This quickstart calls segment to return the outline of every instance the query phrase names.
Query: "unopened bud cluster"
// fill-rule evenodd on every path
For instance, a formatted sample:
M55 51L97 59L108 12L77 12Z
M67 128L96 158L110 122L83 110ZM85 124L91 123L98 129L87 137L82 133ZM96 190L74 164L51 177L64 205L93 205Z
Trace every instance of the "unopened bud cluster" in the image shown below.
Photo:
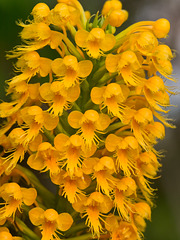
M2 148L0 159L0 195L1 199L0 216L0 240L20 240L87 239L140 240L146 227L146 220L151 220L151 209L153 202L154 191L151 185L151 181L156 178L160 165L161 153L154 148L157 142L165 136L165 126L173 127L166 119L167 108L170 104L169 97L173 93L169 87L165 85L165 80L174 80L171 75L173 70L171 62L173 55L171 49L163 43L163 38L167 38L170 28L169 20L159 19L155 21L144 21L136 23L117 34L115 28L121 26L128 17L127 11L123 9L120 0L112 0L106 1L101 12L94 15L84 11L80 3L76 0L59 0L52 10L44 3L39 3L34 7L28 20L24 23L20 21L18 23L22 28L20 35L23 43L8 53L7 57L17 59L14 65L15 75L7 82L7 93L11 98L11 102L0 102L0 117L4 120L0 132L0 144ZM49 179L49 189L41 183L40 173L44 173ZM49 190L52 186L57 189L56 193Z

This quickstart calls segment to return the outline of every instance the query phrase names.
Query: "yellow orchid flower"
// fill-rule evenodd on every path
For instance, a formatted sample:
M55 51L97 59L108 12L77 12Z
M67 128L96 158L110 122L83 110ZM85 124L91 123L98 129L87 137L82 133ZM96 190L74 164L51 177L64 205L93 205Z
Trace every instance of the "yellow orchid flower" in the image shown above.
M56 75L58 80L61 80L65 88L69 88L75 85L76 84L78 84L91 73L93 66L92 62L89 60L83 60L79 62L78 63L77 58L72 55L67 55L69 56L65 56L62 60L61 58L57 58L53 61L51 66L53 71Z
M57 214L59 213L53 209L49 209L45 210L41 209L43 208L38 207L31 209L29 212L29 217L32 224L39 227L41 231L42 237L41 239L44 240L50 240L54 238L55 236L55 239L60 239L57 233L59 233L59 231L67 231L71 226L73 222L73 220L70 214L66 213Z
M114 47L116 41L113 35L111 34L106 33L100 28L94 28L89 32L85 30L78 30L78 31L75 36L75 40L77 45L86 51L88 55L94 58L98 58L104 53L102 52L106 52L110 50Z
M37 194L37 193L36 189L32 188L21 188L17 183L11 182L13 183L7 183L3 184L0 188L0 195L5 202L3 207L0 208L0 221L1 221L9 217L13 217L14 219L16 211L19 210L22 206L22 204L29 206L33 204L36 198Z

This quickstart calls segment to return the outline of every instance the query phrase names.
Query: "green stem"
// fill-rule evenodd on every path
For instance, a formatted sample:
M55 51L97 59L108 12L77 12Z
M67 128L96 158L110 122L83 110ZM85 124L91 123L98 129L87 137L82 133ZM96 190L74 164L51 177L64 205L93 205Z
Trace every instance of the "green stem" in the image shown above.
M70 125L68 123L68 116L69 114L66 110L65 112L64 110L63 115L61 115L59 119L60 119L60 124L61 124L63 129L64 129L65 132L64 133L69 136L73 134L74 129L70 127Z
M94 110L99 111L99 105L94 104L91 100L90 98L89 100L84 106L83 110L85 111L89 109L93 109Z
M78 104L74 102L73 104L73 108L72 106L73 110L75 110L81 111L81 109L78 105Z
M80 213L74 210L71 212L71 215L74 220L75 219L79 217Z
M80 12L81 20L83 24L83 28L85 29L86 27L86 23L87 21L84 9L83 8L79 1L75 1L75 5L76 5Z
M98 11L95 16L94 20L92 24L92 28L96 28L98 25L99 11Z
M67 135L69 135L60 123L59 121L58 124L56 128L57 129L59 133L63 133Z
M73 38L74 36L75 38L76 30L68 21L67 26L67 27L70 32Z
M105 64L97 70L92 77L92 79L91 86L95 86L96 84L99 80L100 79L106 74L104 73L108 73L107 72L105 65Z
M88 92L89 90L89 84L87 80L85 79L82 83L81 85L82 89L84 92Z
M123 131L121 132L120 132L116 135L123 136L133 136L133 132L129 131Z
M112 124L106 129L106 132L109 132L120 128L124 126L124 124L123 123L119 121L119 122Z
M78 224L70 228L67 232L66 236L72 235L82 230L87 229L87 226L83 223L79 223L81 224Z
M55 137L51 132L44 128L43 127L43 132L44 134L48 139L51 144L55 143L54 142L54 139Z
M28 238L30 238L32 240L40 240L40 239L31 229L30 230L28 226L27 228L27 225L17 217L16 218L15 220L19 228L19 229L23 234L28 236Z
M92 109L94 105L94 104L91 99L85 104L84 108L85 110L90 109Z
M72 55L73 54L79 61L82 60L83 60L83 58L80 53L79 53L77 49L69 39L63 34L59 32L62 38L62 39L66 44L68 48Z
M67 238L67 240L88 240L92 239L92 235L93 234L90 233L86 234L79 236L71 238Z
M26 237L23 233L22 238L23 236L23 240L33 240L27 236Z
M115 49L119 47L124 41L125 38L131 33L135 30L137 30L137 28L142 27L146 27L150 26L149 27L153 25L155 23L152 21L140 21L142 22L138 22L133 24L124 30L120 32L120 33L115 36L116 38L116 44L114 48L112 49Z
M118 75L119 74L115 73L110 74L108 73L104 75L98 82L96 86L101 86L105 84L106 83L108 83L106 82L112 79Z
M85 104L87 103L90 97L90 93L89 84L87 81L88 80L84 80L81 85L82 89L82 97L81 101L82 99L81 104L82 109L84 109Z
M71 214L71 213L73 210L72 206L68 200L64 197L59 195L60 196L56 195L56 205L54 205L53 209L55 206L56 211L60 213L65 212L67 212Z
M90 194L95 191L96 191L97 183L94 179L93 181L89 187L85 190L86 192L86 194Z

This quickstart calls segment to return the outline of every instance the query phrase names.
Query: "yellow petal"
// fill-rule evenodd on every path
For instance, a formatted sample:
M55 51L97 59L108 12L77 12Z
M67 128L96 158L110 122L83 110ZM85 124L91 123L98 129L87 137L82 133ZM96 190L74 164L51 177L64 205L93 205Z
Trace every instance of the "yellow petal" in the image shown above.
M93 171L93 169L97 162L98 158L87 158L83 161L82 168L83 172L88 175L92 173Z
M129 95L130 91L130 90L127 85L120 85L122 93L122 95L120 95L116 96L116 98L118 102L122 102L126 100Z
M65 146L66 148L68 141L69 143L69 137L66 135L62 133L58 134L54 139L54 145L57 150L61 151L65 151Z
M72 55L68 55L64 57L63 62L64 63L66 67L70 67L75 70L77 69L78 63L77 58L74 56Z
M109 116L106 114L102 114L104 113L100 114L99 113L99 117L96 123L96 129L100 130L101 131L105 130L109 125L111 121Z
M31 188L27 189L25 188L21 188L22 190L23 197L23 201L25 205L29 206L33 204L37 196L37 192L35 188Z
M111 170L115 169L114 168L114 162L112 158L107 156L105 156L101 158L100 161L105 167Z
M1 231L0 234L0 239L3 240L13 240L14 239L11 234L12 233L10 233L6 231Z
M104 200L104 195L102 193L98 192L95 192L91 193L87 201L88 206L90 204L91 205L94 201L100 204L102 204Z
M38 32L36 33L36 37L37 37L41 40L45 40L50 38L51 34L51 30L49 26L45 23L43 22L39 22L41 23L37 23L35 26L35 32Z
M105 61L106 68L110 73L117 72L117 71L119 56L111 54L108 54Z
M121 10L122 8L122 3L119 1L117 0L113 1L109 0L105 2L103 6L102 13L104 15L105 15L109 14L112 9L117 9Z
M137 187L135 181L130 177L123 177L117 184L117 188L121 191L123 191L123 193L125 196L129 196L133 194L136 190Z
M79 195L79 200L71 205L73 206L72 207L76 210L74 211L80 212L81 212L81 213L85 211L86 207L85 206L86 200L87 202L87 197L84 195Z
M170 102L170 97L168 93L166 92L158 91L160 92L155 93L154 96L154 100L158 102L158 103L163 105L164 106L169 106Z
M28 145L29 149L33 152L37 151L38 147L42 142L42 135L40 134L38 134L33 141L31 141Z
M128 12L126 10L122 10L119 9L111 11L110 15L109 16L109 24L114 27L119 27L127 20L128 16Z
M82 144L81 150L82 148L82 156L85 157L90 157L96 152L97 148L97 147L93 142L90 148L88 145L88 148L86 144Z
M39 89L40 95L43 99L47 101L51 101L53 99L54 95L54 94L51 89L51 84L49 83L45 83L41 85Z
M52 145L48 142L42 142L38 147L38 152L42 152L42 153L47 150L53 149Z
M43 3L40 3L36 4L32 10L31 14L32 14L36 21L37 20L38 22L42 20L46 17L47 17L50 11L49 6L48 8L47 4Z
M104 51L105 52L111 50L114 46L116 42L116 40L114 36L115 35L110 34L106 34L102 41L100 45L100 49Z
M51 87L50 85L52 92L61 94L62 96L66 96L67 95L67 91L64 87L62 83L63 82L58 81L54 81L53 83L52 81Z
M58 227L58 229L62 231L66 231L70 228L73 223L73 219L70 214L66 213L63 213L59 214L57 221Z
M51 29L51 35L49 44L52 49L54 49L58 48L58 47L62 42L62 38L59 32L55 31L52 31Z
M6 227L0 227L0 232L9 232L9 229Z
M87 48L88 52L87 52L90 57L97 58L100 56L101 50L100 52L99 42L96 40L92 41L88 41L87 44Z
M48 209L44 212L44 216L47 221L53 222L57 220L58 216L58 214L56 210L52 209Z
M118 148L121 149L128 149L129 145L128 147L128 142L125 140L126 138L119 137L119 141Z
M80 189L85 189L90 185L91 181L91 177L87 175L83 175L83 178L78 178L76 181L77 187Z
M28 111L29 107L24 107L24 108L20 110L20 113L23 121L29 125L30 125L33 120L33 118L29 116Z
M24 60L26 61L22 61L21 64L24 63L31 69L35 69L39 67L40 61L40 55L35 51L31 51L26 53L20 58L19 57L19 62L21 59ZM20 62L19 63L20 65Z
M130 176L131 172L130 170L133 170L133 168L131 163L128 158L129 157L128 155L128 151L125 149L119 149L117 152L117 163L118 169L123 170L125 175L128 176Z
M51 64L52 60L47 58L41 58L40 61L40 76L45 77L51 72Z
M117 230L119 226L118 221L118 217L113 215L114 214L109 214L106 219L105 222L105 226L107 230L111 232L116 230L116 228Z
M105 33L103 29L99 28L92 28L92 31L91 29L90 34L88 40L92 41L92 40L96 39L97 40L103 40L105 37Z
M164 125L159 122L154 122L153 124L149 124L147 128L150 133L151 134L158 138L163 139L165 135L165 130Z
M139 123L147 123L149 121L150 123L153 119L153 115L151 110L147 108L142 108L138 110L134 116L134 119Z
M30 155L27 161L27 163L32 169L39 170L39 171L43 169L44 167L44 163L43 159L42 159L38 157L36 159L36 155L35 154L31 154L33 155Z
M97 111L90 109L91 110L87 110L84 114L85 121L88 120L94 122L98 121L99 117L99 115Z
M145 202L139 202L135 204L135 210L137 213L138 214L144 218L148 219L149 221L151 218L151 209L149 205Z
M56 116L52 116L54 115L47 113L49 112L43 112L44 122L43 124L46 129L50 131L56 128L57 124L58 126L59 118Z
M86 42L87 39L89 35L89 31L88 33L86 30L78 30L75 36L75 41L77 45L83 48L85 48L87 43Z
M64 187L63 191L68 200L71 204L75 202L77 198L77 193L81 191L78 189L76 181L69 180L71 181L66 180L64 183L63 187L64 185Z
M83 140L81 136L77 135L71 135L71 137L69 139L72 145L76 147L78 147L82 146L83 142Z
M63 59L59 58L55 59L51 64L52 70L57 76L65 76L66 71L66 67L63 62Z
M81 127L81 123L80 122L83 116L83 113L82 113L78 111L74 111L70 113L68 117L68 122L70 125L72 127L76 129Z
M154 76L150 78L149 78L146 82L145 84L147 88L153 92L158 92L160 90L164 91L165 87L163 79L158 76Z
M137 149L138 147L138 142L136 138L132 136L126 136L128 137L124 137L126 138L124 139L127 143L132 149Z
M52 173L50 176L51 180L54 184L59 185L63 183L64 181L64 176L65 172L66 171L62 170L60 172L56 174L57 173Z
M67 101L71 102L75 102L78 98L80 94L80 88L78 84L72 87L68 88Z
M42 224L44 219L44 210L42 208L38 207L34 208L29 211L29 218L33 225L38 226Z
M101 104L103 101L103 95L106 87L100 87L102 88L97 87L93 87L91 91L91 99L93 103L97 104Z
M86 213L87 217L87 221L86 221L92 232L96 234L98 236L100 236L100 231L102 231L102 226L100 222L100 213L98 208L97 207L93 207L89 206L90 207L87 207L86 211L87 215Z
M113 202L108 196L104 195L103 196L103 200L102 205L101 203L99 208L100 212L107 214L112 208L113 206Z
M169 32L170 28L170 24L168 20L163 18L156 20L153 25L153 32L157 38L165 38Z
M20 186L16 183L14 182L10 182L12 183L6 183L1 187L5 189L3 190L5 191L1 190L1 197L6 201L8 201L9 197L12 196L16 199L19 200L22 198L22 194Z
M113 134L109 134L106 139L105 141L105 145L108 151L112 152L115 151L115 150L118 145L120 140L119 141L119 137Z
M44 121L43 114L43 110L38 106L32 106L28 108L28 113L30 117L31 115L34 119L34 121L40 124L42 124Z
M91 73L93 66L92 62L89 60L82 60L84 61L80 61L78 64L78 70L79 68L78 75L79 77L84 78L86 77Z
M117 96L119 95L123 95L122 90L120 85L116 83L111 83L107 85L104 96L107 98L109 98L113 96L113 95Z
M32 99L38 99L39 97L39 93L40 83L37 83L33 84L28 84L29 97Z

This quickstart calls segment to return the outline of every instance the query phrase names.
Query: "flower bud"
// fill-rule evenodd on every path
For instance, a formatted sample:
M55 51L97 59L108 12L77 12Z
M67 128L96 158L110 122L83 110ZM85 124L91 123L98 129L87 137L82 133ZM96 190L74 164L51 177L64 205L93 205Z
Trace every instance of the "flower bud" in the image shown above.
M168 20L163 18L160 19L156 20L158 21L155 21L153 28L153 31L156 37L159 38L165 38L169 32L170 30L170 24Z

